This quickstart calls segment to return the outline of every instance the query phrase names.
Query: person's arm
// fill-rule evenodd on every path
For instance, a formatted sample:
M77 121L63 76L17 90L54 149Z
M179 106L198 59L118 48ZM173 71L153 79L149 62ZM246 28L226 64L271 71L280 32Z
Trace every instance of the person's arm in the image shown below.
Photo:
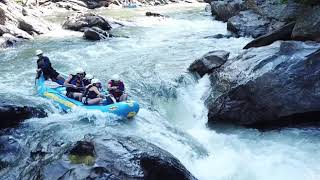
M93 90L99 97L105 97L104 94L100 93L97 87L94 87Z
M66 87L77 89L77 86L74 85L69 83L71 81L72 77L72 75L68 75L70 76L65 80L64 85Z

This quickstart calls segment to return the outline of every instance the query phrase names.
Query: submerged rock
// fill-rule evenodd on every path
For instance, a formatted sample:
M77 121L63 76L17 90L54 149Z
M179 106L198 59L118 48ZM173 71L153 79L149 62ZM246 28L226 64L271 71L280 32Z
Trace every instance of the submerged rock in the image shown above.
M250 10L246 11L241 11L238 15L234 16L228 20L227 27L228 30L238 35L239 36L251 36L255 38L264 35L268 32L268 29L270 22L268 19Z
M166 17L164 15L157 13L150 12L146 12L146 16L150 16L159 17Z
M171 180L181 179L183 180L196 179L179 161L169 153L148 142L136 137L124 137L107 133L109 134L87 140L79 141L73 145L69 144L67 147L61 148L59 153L53 158L42 159L41 163L31 162L24 168L29 170L28 171L24 171L18 176L28 179L32 179L41 177L43 179L156 179L166 179ZM64 157L69 156L69 159Z
M213 88L210 96L206 101L209 111L208 116L209 124L217 122L230 123L262 128L268 126L286 126L294 124L314 122L319 122L320 108L320 102L316 100L320 98L320 64L318 60L320 56L318 44L295 42L282 42L280 47L276 44L264 47L251 49L229 61L213 73L210 78Z
M269 45L276 41L281 40L290 40L293 29L295 25L295 21L284 26L277 30L265 35L261 36L254 40L248 43L244 48L244 49L248 49L252 47L259 47Z
M197 72L201 77L205 75L207 73L211 73L214 69L218 68L226 62L228 58L230 53L226 51L219 50L217 51L212 51L206 54L201 58L195 61L189 66L188 70L192 72Z
M29 106L21 106L4 104L0 104L0 118L1 116L0 125L0 129L14 127L18 125L19 125L19 123L26 119L34 117L46 117L47 115L47 113L42 109L35 107Z

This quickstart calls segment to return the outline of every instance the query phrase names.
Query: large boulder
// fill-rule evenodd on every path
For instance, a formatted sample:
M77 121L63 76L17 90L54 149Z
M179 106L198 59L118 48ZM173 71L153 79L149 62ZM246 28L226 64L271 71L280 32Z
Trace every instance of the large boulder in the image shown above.
M89 40L100 40L105 39L109 37L112 37L112 35L107 33L108 32L104 31L97 27L92 27L94 28L87 28L84 32L84 37Z
M245 5L243 0L231 0L233 1L227 0L223 0L225 1L213 1L209 4L211 4L211 12L214 17L218 20L224 21L224 22L228 21L228 19L236 15L241 11L246 9Z
M276 41L281 40L290 40L293 29L295 25L295 22L292 22L284 26L277 30L262 36L261 36L250 42L244 47L244 49L248 49L252 47L259 47L269 45Z
M308 10L307 6L304 5L295 1L296 0L288 0L286 7L285 7L281 13L281 15L280 20L283 21L288 22L292 21L296 21L298 17L302 14L304 10Z
M125 137L109 133L94 137L74 143L69 143L60 148L54 147L55 155L50 157L51 152L51 148L36 150L34 154L43 154L39 158L32 161L26 166L22 170L18 178L27 179L37 179L41 177L41 179L148 179L158 180L168 179L177 180L175 179L188 180L196 179L176 158L166 151L137 137Z
M68 29L76 31L80 31L84 32L86 28L91 27L98 27L101 29L106 31L111 29L112 28L107 21L102 17L98 15L92 13L88 13L82 14L84 13L81 13L68 17L67 21L63 24L63 28L66 29Z
M0 122L0 129L14 127L18 125L19 125L19 123L26 119L28 119L34 117L45 117L48 115L47 114L44 110L37 107L29 106L17 106L19 105L2 104L1 102L0 107L0 114L1 118Z
M279 43L264 47L251 49L237 57L229 61L213 73L210 77L213 89L210 96L206 101L209 111L208 116L209 124L217 122L230 123L261 128L269 126L274 126L276 127L302 123L319 122L320 108L319 95L320 85L320 61L319 44L288 41L290 42L282 42L279 48Z
M226 62L228 58L230 53L226 51L220 50L216 50L218 51L212 51L204 55L202 58L198 59L192 63L188 69L189 71L193 72L197 72L201 77L205 75L207 73L211 73L214 69L218 68Z
M304 11L303 14L300 15L296 22L296 24L294 28L292 33L292 37L293 39L302 40L309 40L320 41L320 6L315 6L306 11Z
M246 10L248 11L241 11L238 15L234 16L228 20L227 25L227 29L232 32L239 36L251 36L255 38L264 35L268 32L268 29L270 22L268 19L250 10Z

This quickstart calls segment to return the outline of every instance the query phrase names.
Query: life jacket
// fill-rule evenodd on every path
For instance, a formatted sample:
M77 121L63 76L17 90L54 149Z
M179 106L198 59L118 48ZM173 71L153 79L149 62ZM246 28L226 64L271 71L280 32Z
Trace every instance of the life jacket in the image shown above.
M88 103L88 99L93 99L98 97L98 94L96 92L88 90L92 87L94 86L91 84L85 89L85 90L83 94L83 99L84 97L83 103L87 105Z
M84 85L83 80L81 80L76 76L78 75L71 75L72 77L70 81L69 80L69 84L76 85L74 86L80 87L84 87ZM67 92L81 92L81 89L76 89L68 87L66 89Z
M122 81L116 82L113 80L112 80L108 83L112 86L111 87L117 86L121 89L115 90L109 90L109 93L113 95L116 99L119 99L120 97L123 93L124 87L124 85ZM123 90L119 90L122 89L123 89Z

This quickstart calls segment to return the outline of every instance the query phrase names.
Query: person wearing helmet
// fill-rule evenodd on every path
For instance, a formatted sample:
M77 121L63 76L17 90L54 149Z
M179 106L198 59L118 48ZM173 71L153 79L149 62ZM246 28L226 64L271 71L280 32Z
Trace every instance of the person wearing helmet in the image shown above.
M64 83L65 79L61 76L60 76L58 72L54 69L53 68L49 59L49 58L43 55L43 51L41 50L36 50L36 56L38 57L37 64L37 74L36 78L37 80L40 76L42 72L46 80L49 78L53 81L58 83L62 85Z
M105 97L105 95L100 92L99 89L101 89L101 81L98 79L92 79L91 84L88 86L87 87L83 95L82 102L86 105L94 105L103 104L103 100Z
M114 103L117 102L123 101L127 100L127 93L125 93L125 88L124 84L120 79L119 75L118 74L114 74L111 79L108 83L108 89L110 96Z
M82 100L82 94L85 89L84 80L85 75L86 75L84 70L81 68L77 68L75 72L75 73L69 75L69 77L65 80L64 85L66 88L67 93L67 97L80 101Z
M86 74L85 78L84 79L84 83L85 87L89 85L90 83L91 85L91 80L95 78L94 77L92 74Z

